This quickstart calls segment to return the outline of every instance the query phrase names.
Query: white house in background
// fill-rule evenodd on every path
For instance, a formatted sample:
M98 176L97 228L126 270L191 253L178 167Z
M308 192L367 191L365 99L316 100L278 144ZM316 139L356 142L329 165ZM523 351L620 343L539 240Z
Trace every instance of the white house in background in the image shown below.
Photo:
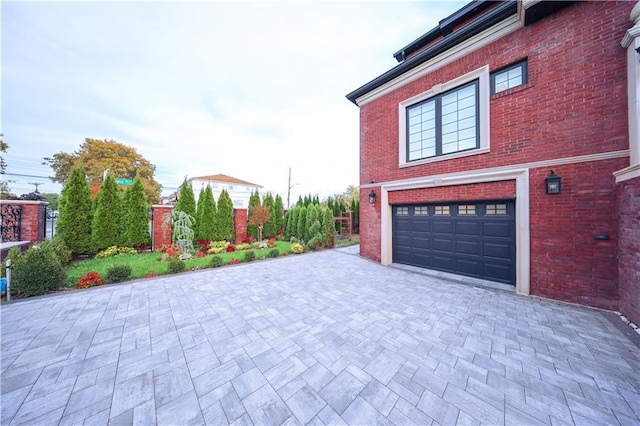
M200 192L206 189L208 183L211 187L217 205L222 189L227 191L233 203L234 208L248 208L250 195L255 191L260 191L262 186L222 174L202 176L188 179L192 186L196 203L198 200Z

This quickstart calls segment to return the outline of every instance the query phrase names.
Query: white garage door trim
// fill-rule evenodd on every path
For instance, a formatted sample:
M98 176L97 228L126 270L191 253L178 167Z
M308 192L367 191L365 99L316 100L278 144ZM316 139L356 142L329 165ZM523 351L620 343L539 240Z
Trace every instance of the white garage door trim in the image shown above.
M392 263L392 207L389 203L389 192L414 189L430 188L457 185L515 180L516 184L516 283L516 292L521 294L530 295L530 236L529 213L529 169L514 169L505 171L478 172L470 174L453 174L433 176L426 178L418 178L395 183L381 184L381 264L388 266Z

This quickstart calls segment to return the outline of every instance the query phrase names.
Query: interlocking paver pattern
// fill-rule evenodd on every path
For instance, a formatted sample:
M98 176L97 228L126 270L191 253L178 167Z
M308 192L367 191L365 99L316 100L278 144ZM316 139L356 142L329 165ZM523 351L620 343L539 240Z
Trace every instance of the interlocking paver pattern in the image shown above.
M640 349L614 325L610 312L518 295L507 291L457 283L394 267L384 267L357 256L357 247L351 247L61 294L4 304L0 309L2 331L0 424L259 424L488 424L492 425L613 424L640 424Z

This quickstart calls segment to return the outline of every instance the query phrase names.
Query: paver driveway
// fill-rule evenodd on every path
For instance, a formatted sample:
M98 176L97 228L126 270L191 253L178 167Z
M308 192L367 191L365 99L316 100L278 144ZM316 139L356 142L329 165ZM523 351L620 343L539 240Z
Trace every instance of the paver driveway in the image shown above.
M271 424L455 424L640 424L640 358L637 347L608 320L611 313L439 280L396 268L384 267L356 256L353 248L327 251L57 295L2 306L2 424Z

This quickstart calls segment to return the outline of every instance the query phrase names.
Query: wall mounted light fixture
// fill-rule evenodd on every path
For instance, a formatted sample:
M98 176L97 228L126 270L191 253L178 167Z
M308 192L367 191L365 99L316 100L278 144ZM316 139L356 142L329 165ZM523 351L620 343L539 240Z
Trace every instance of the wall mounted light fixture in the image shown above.
M375 204L376 198L376 194L373 188L369 194L369 203L371 204Z
M561 178L557 175L556 175L552 169L550 175L545 179L546 187L546 194L559 194L561 191Z

